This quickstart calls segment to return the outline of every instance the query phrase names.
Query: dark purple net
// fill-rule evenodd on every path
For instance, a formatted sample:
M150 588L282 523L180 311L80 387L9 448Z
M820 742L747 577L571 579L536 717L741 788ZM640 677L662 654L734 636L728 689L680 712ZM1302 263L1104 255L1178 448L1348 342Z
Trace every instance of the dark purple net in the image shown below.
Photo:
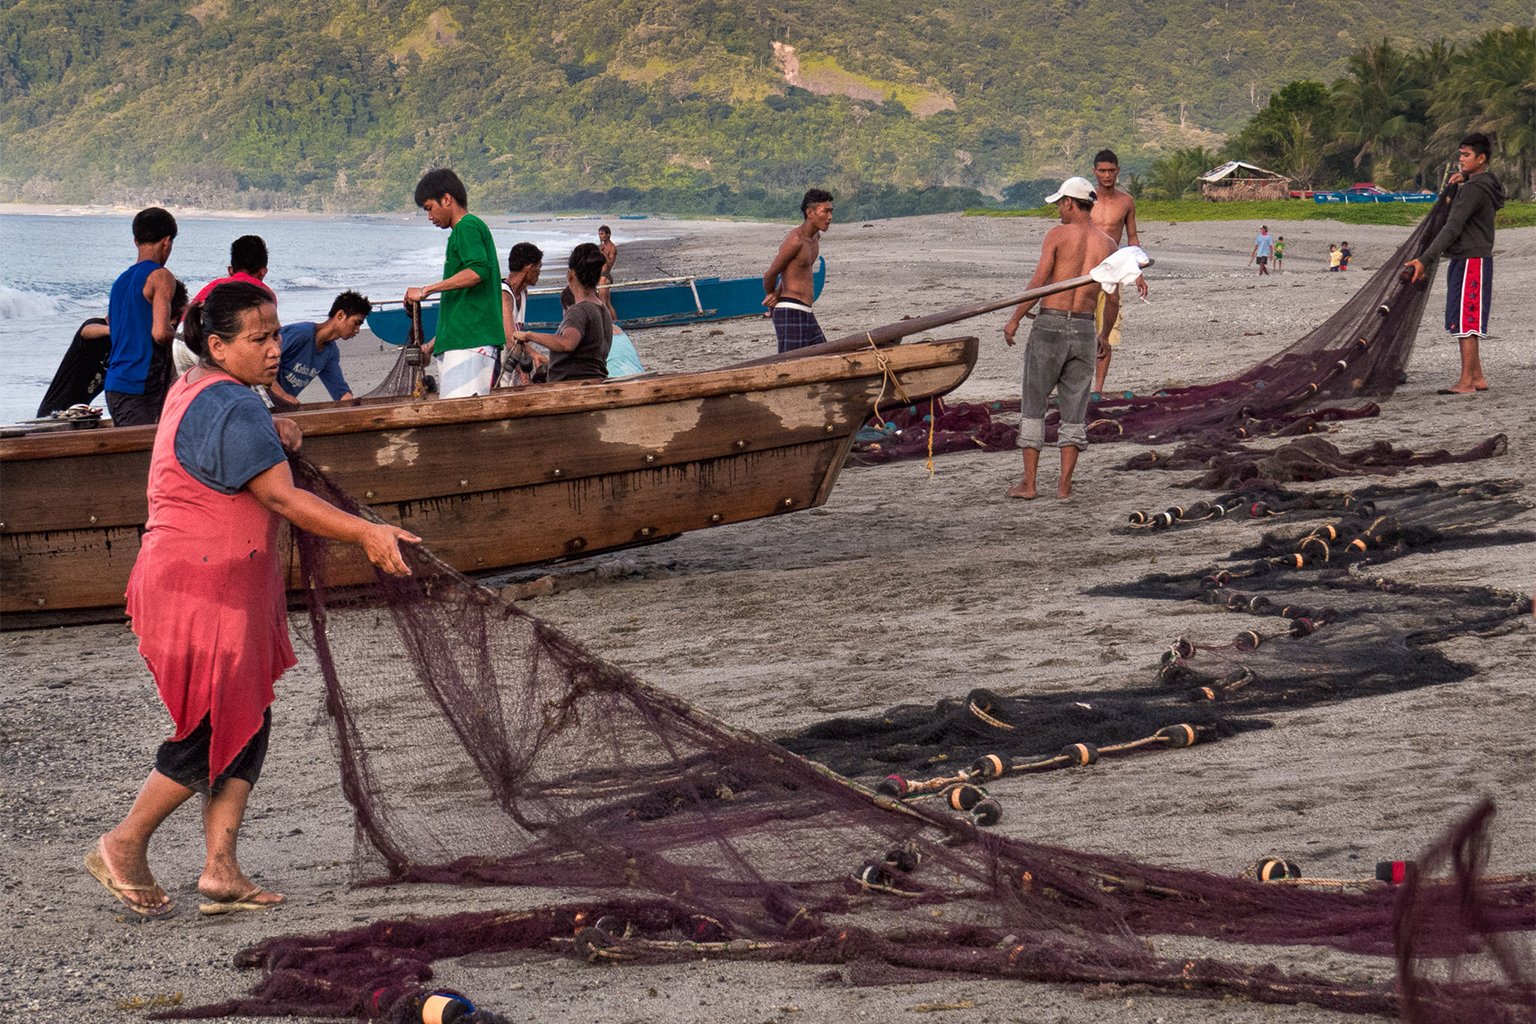
M1133 986L1187 995L1312 1004L1356 1012L1393 1013L1401 1004L1392 984L1266 967L1255 945L1316 944L1388 960L1406 941L1393 931L1394 893L1321 891L1226 878L1004 839L937 801L905 802L876 794L755 734L733 728L590 654L558 630L495 597L420 550L408 554L416 575L337 593L324 585L331 546L304 536L298 545L311 589L310 635L325 678L346 796L355 810L358 867L378 883L413 880L459 885L534 885L577 895L569 904L528 911L494 911L370 924L350 931L270 939L240 954L240 963L264 972L248 996L222 1005L172 1011L178 1017L279 1013L356 1018L400 1016L419 999L439 958L511 950L555 951L599 962L657 964L705 957L846 964L861 983L898 982L947 974ZM1480 935L1536 927L1529 919L1532 884L1493 888L1472 883L1466 889L1477 913L1453 927L1436 911L1411 939L1414 960L1474 953ZM1449 981L1421 990L1423 1005L1447 1021L1516 1020L1524 991L1508 985ZM296 472L306 486L346 509L358 506L302 463ZM1158 955L1143 940L1171 936Z
M1403 279L1402 263L1419 256L1444 221L1450 205L1442 198L1403 243L1340 309L1300 340L1221 383L1165 389L1149 395L1104 396L1090 403L1087 432L1094 443L1129 440L1145 443L1180 441L1190 444L1181 459L1188 462L1197 450L1216 481L1205 486L1233 486L1245 477L1226 460L1250 465L1261 456L1239 448L1245 439L1310 435L1330 422L1378 415L1380 407L1365 398L1389 396L1403 380L1424 310L1434 266L1417 285ZM1018 402L985 404L949 403L936 412L921 406L866 424L851 453L854 462L873 463L920 457L932 452L1010 449L1017 430L997 420L996 413L1018 411ZM1335 476L1416 464L1413 452L1372 448L1346 455L1330 445L1298 449L1314 456L1310 461ZM1491 440L1458 457L1439 452L1438 461L1464 461L1502 453L1502 441ZM1046 439L1053 442L1059 416L1054 408L1046 416ZM1274 480L1318 479L1322 476L1280 476ZM1288 468L1278 463L1263 468L1283 472Z

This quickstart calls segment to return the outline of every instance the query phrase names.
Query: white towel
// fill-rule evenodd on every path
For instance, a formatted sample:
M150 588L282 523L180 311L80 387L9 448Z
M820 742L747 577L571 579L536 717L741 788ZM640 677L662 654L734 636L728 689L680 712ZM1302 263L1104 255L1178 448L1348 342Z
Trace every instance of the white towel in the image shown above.
M1089 272L1091 277L1102 285L1106 293L1113 294L1117 287L1130 287L1141 276L1142 268L1151 264L1152 260L1140 246L1126 246L1119 249Z

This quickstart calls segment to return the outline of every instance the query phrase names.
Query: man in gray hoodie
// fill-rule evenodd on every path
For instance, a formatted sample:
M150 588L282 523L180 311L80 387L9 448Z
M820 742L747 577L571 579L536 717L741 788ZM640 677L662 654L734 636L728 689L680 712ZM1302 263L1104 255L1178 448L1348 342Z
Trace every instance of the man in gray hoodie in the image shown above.
M1492 285L1495 212L1505 204L1505 192L1499 180L1487 169L1491 148L1487 135L1473 132L1460 141L1458 155L1459 170L1449 180L1457 186L1445 225L1417 258L1406 263L1415 284L1424 278L1425 267L1443 254L1450 257L1447 278L1446 328L1457 338L1460 347L1461 373L1455 385L1441 390L1440 394L1468 394L1489 388L1480 361L1479 340L1487 334Z

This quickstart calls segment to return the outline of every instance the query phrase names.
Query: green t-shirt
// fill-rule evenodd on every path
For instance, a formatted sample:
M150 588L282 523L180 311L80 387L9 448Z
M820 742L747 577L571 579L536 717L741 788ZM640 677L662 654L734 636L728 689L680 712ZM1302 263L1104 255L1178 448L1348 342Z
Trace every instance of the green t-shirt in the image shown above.
M469 349L487 345L499 347L505 345L498 277L499 264L492 236L486 224L476 216L465 213L452 228L447 247L443 275L446 279L465 269L473 269L480 277L480 283L470 288L442 292L434 352Z

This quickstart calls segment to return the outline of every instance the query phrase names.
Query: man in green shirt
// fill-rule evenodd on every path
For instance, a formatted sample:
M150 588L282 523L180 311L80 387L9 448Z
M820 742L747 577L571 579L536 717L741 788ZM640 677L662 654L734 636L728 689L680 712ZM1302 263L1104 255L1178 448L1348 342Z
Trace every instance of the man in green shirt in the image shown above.
M436 336L426 347L438 362L440 396L447 399L487 394L491 388L498 358L505 341L498 284L499 263L490 231L483 221L467 211L467 190L452 169L440 168L428 171L419 181L413 198L434 226L451 230L445 258L443 279L427 286L407 289L405 302L420 302L434 293L442 293Z

